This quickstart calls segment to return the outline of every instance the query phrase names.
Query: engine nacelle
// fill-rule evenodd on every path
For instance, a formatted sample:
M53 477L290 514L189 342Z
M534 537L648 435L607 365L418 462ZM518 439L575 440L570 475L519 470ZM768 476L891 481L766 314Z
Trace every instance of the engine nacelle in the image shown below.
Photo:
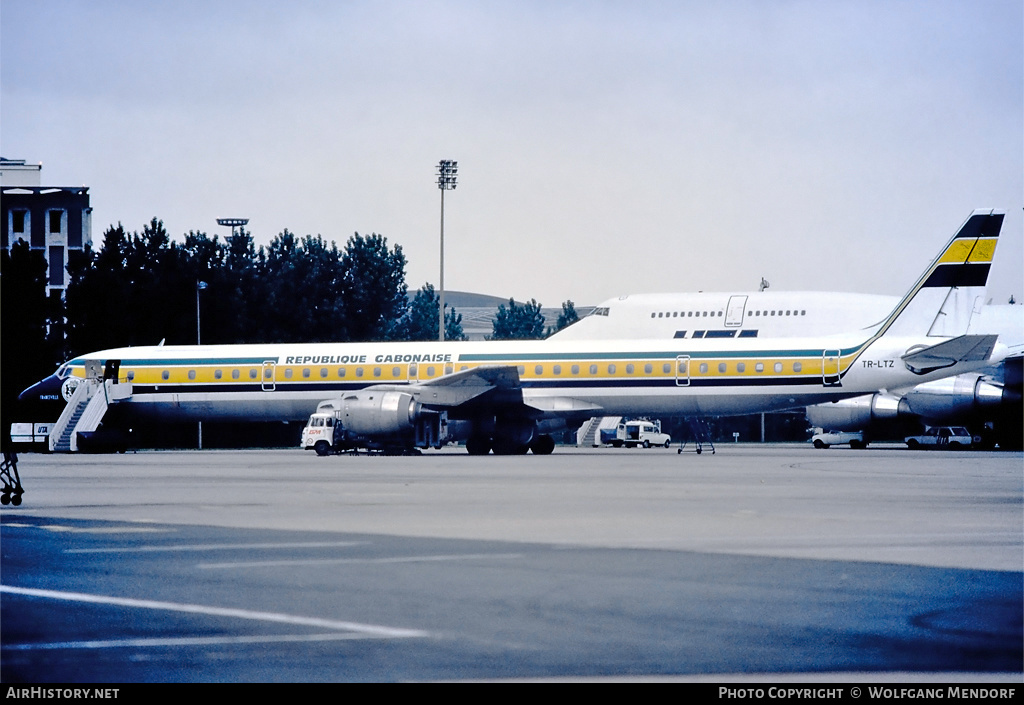
M374 391L365 390L343 396L342 402L342 424L346 431L366 436L392 435L412 430L421 412L421 405L408 393L393 391Z
M867 429L873 422L894 420L911 412L905 400L892 394L880 392L875 394L841 400L833 403L820 404L808 407L806 411L808 420L811 424L828 430L841 431L854 431Z
M990 381L980 374L964 374L954 377L946 378L919 385L909 392L905 397L913 413L931 421L939 421L959 418L986 409L997 407L1004 402L1004 387Z

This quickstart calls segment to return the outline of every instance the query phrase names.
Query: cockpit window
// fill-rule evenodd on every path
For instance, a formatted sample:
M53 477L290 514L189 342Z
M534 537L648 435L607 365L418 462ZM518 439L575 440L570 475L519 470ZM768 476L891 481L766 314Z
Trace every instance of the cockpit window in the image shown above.
M63 380L70 376L70 364L62 364L58 369L55 374L59 378Z

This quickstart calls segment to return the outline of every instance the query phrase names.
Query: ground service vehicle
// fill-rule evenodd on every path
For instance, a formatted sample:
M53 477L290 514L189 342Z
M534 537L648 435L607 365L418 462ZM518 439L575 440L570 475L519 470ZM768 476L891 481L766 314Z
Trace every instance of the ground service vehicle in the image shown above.
M615 447L624 447L631 448L640 445L646 448L653 446L661 446L668 448L671 443L670 435L661 432L660 421L636 420L618 424L616 435L611 444Z
M819 432L814 434L811 439L814 447L818 449L826 449L833 445L849 444L851 448L858 449L862 449L866 447L867 443L864 439L864 435L862 431L844 432L834 432L832 431L826 432L820 429Z
M942 448L953 449L970 447L976 442L980 442L981 438L975 439L965 427L956 426L954 427L933 427L928 429L922 435L906 437L905 442L910 449L930 448Z

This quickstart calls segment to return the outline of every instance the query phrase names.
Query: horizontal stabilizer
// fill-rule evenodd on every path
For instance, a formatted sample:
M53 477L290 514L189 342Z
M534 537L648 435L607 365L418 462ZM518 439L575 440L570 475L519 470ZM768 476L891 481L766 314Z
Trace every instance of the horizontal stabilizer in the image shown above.
M921 375L940 369L950 367L961 362L979 362L989 359L998 340L998 335L963 335L935 345L916 350L909 351L901 358L911 372Z

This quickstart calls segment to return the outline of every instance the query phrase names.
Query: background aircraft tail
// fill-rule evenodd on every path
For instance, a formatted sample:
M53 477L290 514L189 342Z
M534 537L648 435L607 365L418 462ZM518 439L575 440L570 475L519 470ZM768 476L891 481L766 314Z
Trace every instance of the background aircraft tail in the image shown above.
M966 334L973 312L983 304L988 276L1004 216L1004 212L985 209L974 211L900 302L879 329L879 335L954 337Z

